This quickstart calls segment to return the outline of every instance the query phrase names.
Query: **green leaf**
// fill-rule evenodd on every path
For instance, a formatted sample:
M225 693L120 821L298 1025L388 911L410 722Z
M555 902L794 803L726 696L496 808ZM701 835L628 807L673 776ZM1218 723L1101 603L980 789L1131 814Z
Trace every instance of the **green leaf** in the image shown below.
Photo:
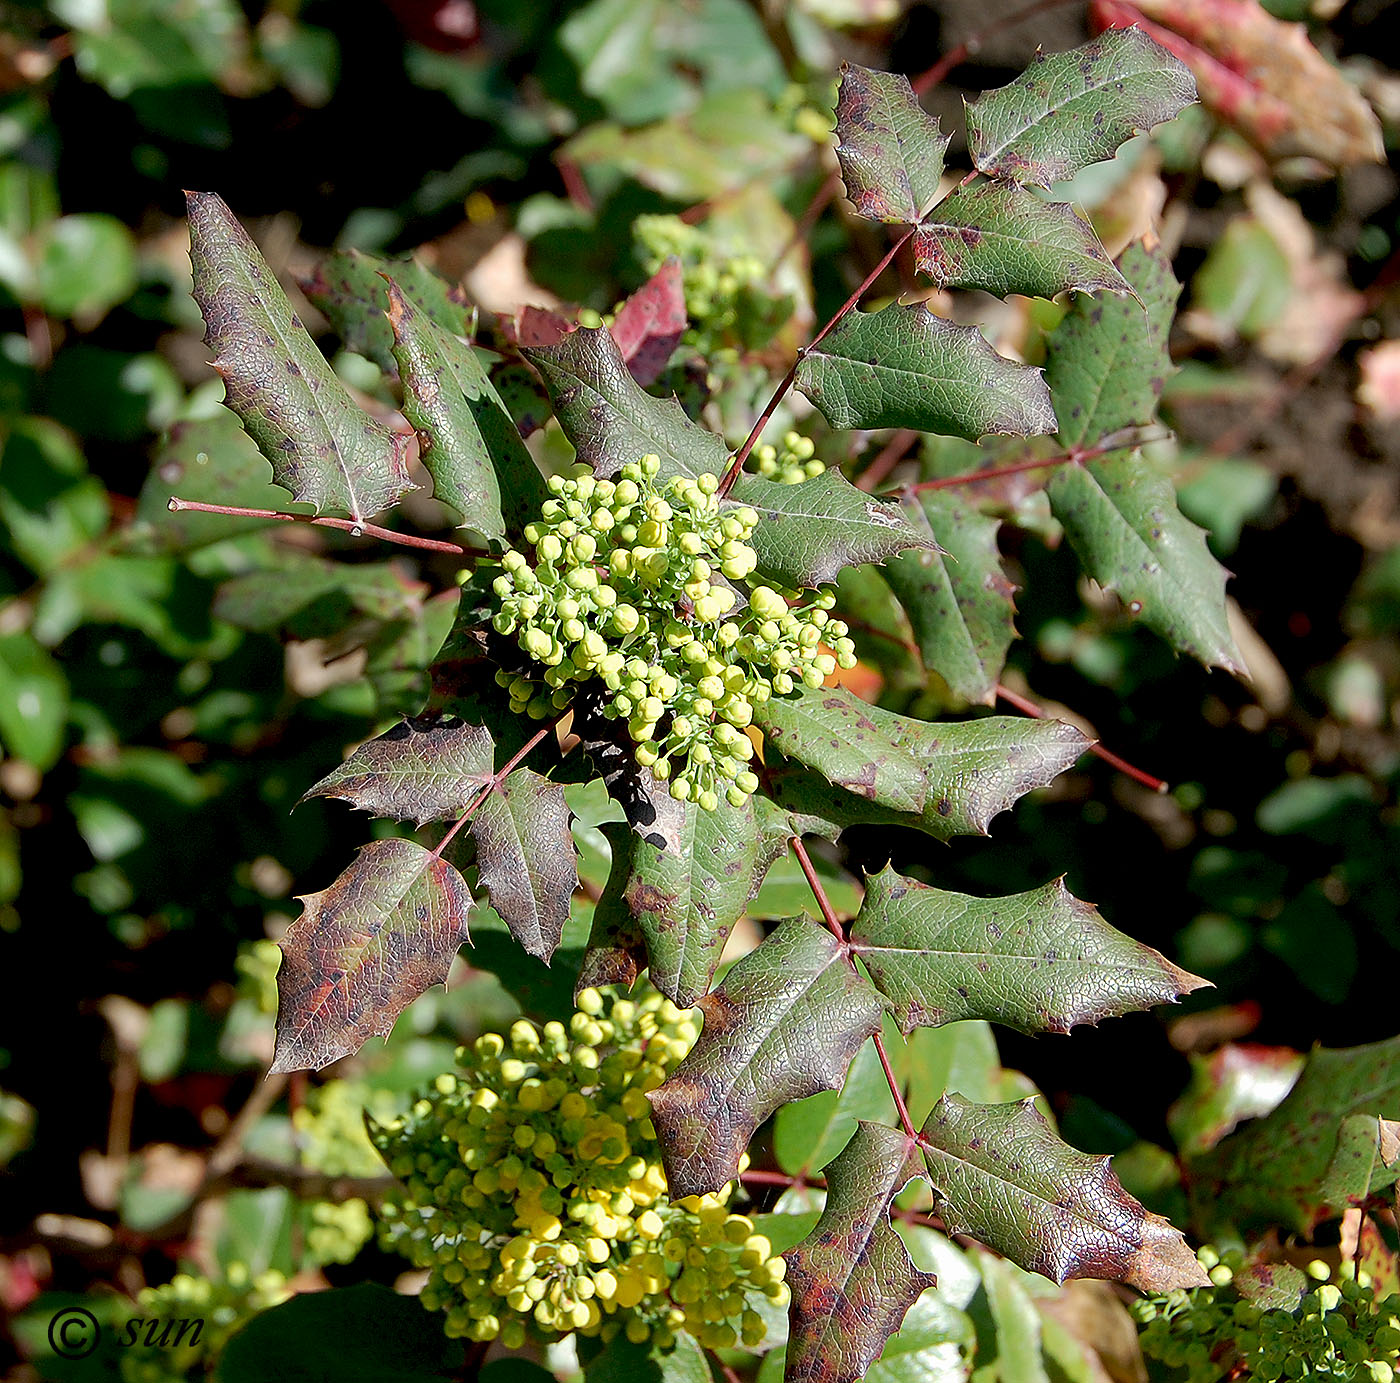
M922 304L892 304L877 313L854 312L800 359L795 385L814 402L833 426L843 428L910 428L975 440L987 434L1026 436L1053 432L1056 424L1050 393L1038 369L1013 362L998 354L975 329L934 316Z
M425 1311L414 1297L401 1295L377 1284L363 1283L350 1287L299 1295L256 1316L233 1337L218 1364L216 1383L264 1383L269 1377L306 1383L435 1383L459 1375L463 1345L444 1337L438 1315Z
M467 939L467 914L473 900L454 866L412 842L391 837L368 844L329 889L301 897L305 908L280 944L283 954L278 976L279 1006L276 1052L269 1074L321 1067L356 1052L371 1035L387 1036L403 1007L435 984L443 984L460 944Z
M1011 1265L988 1255L979 1260L987 1296L991 1322L994 1329L998 1378L1008 1383L1050 1383L1041 1355L1042 1321L1036 1306Z
M937 197L949 138L939 130L939 121L923 110L906 76L878 71L843 62L836 111L837 154L847 194L860 215L880 222L915 223Z
M1032 1094L1027 1079L1002 1067L993 1031L988 1023L976 1019L915 1030L906 1041L908 1075L906 1105L915 1124L925 1120L939 1098L948 1091L979 1102L999 1102Z
M577 855L570 830L571 814L564 797L564 788L527 768L515 768L482 803L471 820L470 829L476 843L480 886L487 891L491 904L526 952L548 963L569 919L571 898L578 886Z
M109 517L108 495L101 481L89 474L83 453L64 429L45 418L21 417L9 421L0 449L0 532L8 549L37 575L48 575L74 558L105 531Z
M316 797L336 797L379 817L414 821L416 825L458 817L474 795L492 778L494 767L494 742L490 731L480 726L426 719L402 721L381 735L360 745L344 763L306 791L300 801Z
M389 306L385 278L397 284L404 298L423 316L454 337L467 335L467 304L459 288L450 284L409 256L386 260L355 249L331 253L319 263L313 275L299 283L309 300L327 317L347 347L372 361L390 375L398 368L393 352L394 336L386 315Z
M517 528L536 516L547 495L542 477L473 349L411 303L396 283L389 281L389 319L394 335L393 352L404 388L404 414L423 439L422 460L433 481L433 494L461 514L464 525L494 539L505 536L504 514Z
M1207 1054L1190 1054L1191 1080L1187 1090L1170 1107L1167 1117L1172 1136L1184 1157L1193 1159L1207 1152L1247 1119L1263 1117L1276 1108L1297 1081L1307 1058L1289 1047L1228 1043Z
M37 290L39 301L47 313L58 318L79 318L91 325L112 307L131 296L138 286L137 258L134 239L127 227L114 217L101 214L75 214L61 217L47 229L37 267Z
M1186 66L1138 29L1110 29L1076 50L1055 54L1037 53L1029 69L1007 86L984 93L967 107L968 146L975 168L984 174L1043 186L1068 178L1086 165L1111 157L1126 138L1171 118L1196 99L1195 81Z
M794 1175L821 1170L848 1144L859 1122L867 1120L878 1124L894 1118L893 1099L873 1042L866 1043L853 1060L839 1091L824 1091L784 1105L775 1116L773 1131L774 1156L782 1170Z
M923 1292L911 1305L899 1329L886 1343L880 1356L865 1375L865 1383L967 1383L975 1341L975 1330L966 1313L945 1299L944 1283L941 1278L937 1289Z
M925 551L903 553L884 564L883 576L904 607L926 669L938 674L954 693L973 703L991 704L1014 633L1014 588L1004 573L997 543L998 519L980 513L948 491L925 491L906 507L926 529L935 546Z
M866 897L849 933L852 950L865 965L875 986L889 998L902 1031L971 1018L988 1019L1023 1032L1067 1032L1074 1026L1172 1001L1207 983L1179 969L1159 953L1111 928L1093 908L1070 895L1060 878L1027 893L988 899L934 889L887 868L868 878Z
M937 1280L914 1267L904 1244L890 1223L889 1210L894 1197L923 1170L912 1137L862 1120L847 1149L827 1168L827 1205L811 1236L786 1256L792 1297L785 1383L850 1383L863 1377L889 1338L899 1327L914 1300Z
M858 1047L878 1029L884 1002L850 964L841 941L805 916L784 921L759 947L736 962L719 989L698 1001L705 1020L695 1048L650 1097L672 1198L715 1191L737 1176L739 1159L758 1125L784 1102L839 1086Z
M1130 286L1110 261L1091 225L1068 203L1047 201L1012 183L990 182L956 190L927 215L913 238L916 268L941 286L979 289L1001 297L1014 294L1050 299L1063 291L1131 293Z
M1081 1154L1059 1139L1031 1101L984 1106L947 1094L937 1104L919 1136L940 1213L950 1234L969 1234L1021 1266L1060 1283L1079 1276L1124 1281L1147 1292L1206 1284L1205 1274L1178 1231L1127 1194L1111 1170L1109 1158Z
M355 521L375 515L414 487L408 472L405 439L363 412L316 348L255 245L223 201L213 193L187 194L195 297L206 320L206 342L216 353L214 368L225 380L226 400L273 467L274 480L320 512L340 507Z
M753 881L758 831L752 798L736 809L722 797L716 810L706 811L694 802L684 804L676 849L663 850L634 836L627 863L628 874L624 897L645 942L650 981L681 1008L691 1008L708 990L723 947L749 899Z
M1347 1208L1348 1195L1395 1185L1400 1168L1392 1151L1389 1164L1380 1154L1385 1130L1400 1109L1400 1037L1346 1049L1314 1048L1290 1093L1265 1117L1249 1122L1191 1165L1191 1190L1198 1217L1210 1225L1280 1223L1305 1234Z
M27 761L43 772L53 766L63 751L70 690L64 672L43 647L27 632L0 634L0 737L8 754Z
M712 1376L705 1351L693 1335L683 1331L678 1333L674 1347L664 1350L648 1344L633 1344L621 1331L600 1351L585 1363L583 1373L584 1383L712 1383Z

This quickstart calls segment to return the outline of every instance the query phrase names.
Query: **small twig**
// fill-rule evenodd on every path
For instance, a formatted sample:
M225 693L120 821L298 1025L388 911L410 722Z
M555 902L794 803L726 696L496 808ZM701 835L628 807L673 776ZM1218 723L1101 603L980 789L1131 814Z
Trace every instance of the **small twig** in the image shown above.
M918 431L905 428L896 432L870 464L855 480L855 487L869 494L882 482L917 441L920 435Z
M814 1177L803 1173L793 1174L761 1169L750 1169L740 1173L740 1181L747 1184L782 1186L788 1188L813 1187L820 1189L825 1187L825 1178L818 1176Z
M1138 768L1098 743L1093 741L1087 750L1119 771L1158 794L1165 794L1170 787L1166 782ZM998 697L1030 717L1040 719L1045 717L1045 712L1033 702L999 683L995 689Z
M790 844L822 914L823 919L829 930L842 942L846 941L844 929L839 921L820 881L816 874L809 855L800 837L795 835L790 838Z
M902 1094L899 1083L893 1071L881 1034L877 1030L872 1039L900 1120L901 1125L909 1138L917 1140L917 1133L914 1127Z
M491 555L483 550L464 547L454 543L399 533L372 523L332 517L295 514L285 512L202 503L171 496L167 507L172 511L191 511L267 520L297 522L347 531L353 535L371 537L399 545L466 556L485 557Z

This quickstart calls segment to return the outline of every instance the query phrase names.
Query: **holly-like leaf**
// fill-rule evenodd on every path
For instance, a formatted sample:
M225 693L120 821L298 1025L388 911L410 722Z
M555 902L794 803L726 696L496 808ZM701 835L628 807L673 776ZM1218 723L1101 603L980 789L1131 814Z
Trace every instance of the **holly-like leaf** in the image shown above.
M1400 1037L1347 1049L1314 1048L1290 1093L1266 1117L1248 1122L1192 1165L1192 1189L1201 1219L1212 1224L1284 1224L1307 1235L1323 1220L1346 1210L1348 1197L1395 1184L1400 1168L1391 1152L1389 1165L1381 1154L1383 1136L1400 1108Z
M459 512L465 525L489 537L504 537L506 526L502 511L517 527L536 515L547 494L544 482L509 413L473 349L413 305L394 281L388 284L389 320L394 336L393 351L404 387L404 414L421 435L423 464L432 478L434 496Z
M226 401L273 467L273 479L319 512L338 507L355 520L369 518L415 487L409 477L405 440L361 410L315 346L253 242L227 206L215 193L188 193L187 197L195 298L206 321L206 343L217 353L212 365L225 381Z
M525 768L515 768L481 804L470 821L470 829L476 843L480 886L486 890L491 904L527 953L548 962L559 942L578 883L576 851L570 830L572 815L564 799L564 788Z
M1111 928L1093 908L1070 895L1061 878L1022 894L986 899L931 888L887 869L869 878L862 907L850 930L851 949L865 965L875 986L885 994L903 1031L971 1018L988 1019L1024 1032L1068 1032L1072 1026L1172 1001L1207 983L1177 967L1159 953Z
M1002 297L1012 294L1050 298L1064 291L1132 293L1129 285L1109 259L1091 225L1068 203L1047 201L1013 183L994 181L956 190L925 217L913 241L917 269L941 286L979 289Z
M1059 1282L1082 1277L1122 1281L1144 1290L1160 1292L1207 1284L1207 1277L1179 1232L1127 1194L1111 1169L1111 1158L1080 1153L1059 1139L1031 1100L1001 1105L977 1105L954 1094L943 1095L921 1131L920 1140L939 1212L950 1233L968 1233L1023 1267Z
M627 903L625 893L631 873L631 856L638 839L624 823L608 822L600 828L612 851L612 866L601 896L594 907L592 924L577 983L578 990L609 985L629 988L647 965L645 944L640 928Z
M1210 1150L1245 1120L1267 1115L1282 1101L1300 1076L1306 1057L1292 1048L1251 1043L1227 1043L1207 1054L1191 1054L1191 1084L1168 1110L1168 1125L1180 1152L1187 1158L1196 1158Z
M413 821L420 826L429 821L452 819L460 815L474 794L490 780L493 773L494 741L490 731L481 726L428 719L406 720L357 748L343 764L306 791L301 800L317 797L338 797L376 816Z
M936 1284L936 1276L917 1270L888 1216L892 1202L909 1181L924 1174L914 1140L904 1133L863 1121L846 1149L827 1167L827 1204L811 1236L786 1255L791 1297L785 1383L851 1383L863 1377L920 1293Z
M389 307L385 278L392 279L415 309L454 337L467 334L467 303L460 289L450 284L409 256L387 260L352 249L329 254L310 277L299 282L308 299L325 314L347 347L371 360L391 376L398 368L393 352L394 334L385 315Z
M279 1010L275 1055L269 1074L319 1068L359 1050L370 1035L387 1036L404 1007L433 985L443 984L459 947L467 938L467 913L473 903L465 882L453 865L409 840L388 839L371 842L327 890L301 897L305 909L281 943L283 958L278 974Z
M881 563L897 553L914 548L930 549L934 542L927 529L914 525L898 503L879 499L860 491L834 467L799 485L787 485L746 474L732 491L732 501L753 507L761 518L749 541L758 557L758 570L791 588L802 589L834 580L841 569L854 564Z
M625 899L645 941L650 981L681 1008L690 1008L707 992L726 940L752 894L758 830L752 798L736 809L722 796L718 808L709 812L693 802L684 804L676 849L663 850L638 838L629 855Z
M810 919L799 917L784 921L760 946L734 964L719 989L698 1001L705 1019L699 1041L662 1086L649 1095L672 1198L716 1191L738 1174L738 1162L758 1125L783 1103L826 1089L838 1088L859 1045L877 1030L885 1004L849 961L843 943Z
M836 112L837 154L848 196L859 214L873 220L894 223L915 223L937 197L949 137L940 132L938 120L924 111L906 76L843 63Z
M975 440L988 434L1026 436L1052 432L1057 428L1050 393L1038 369L1013 362L998 354L975 328L953 323L930 313L922 304L892 304L876 313L853 312L800 360L795 385L814 402L833 426L844 428L909 428Z
M904 607L925 667L941 676L953 692L973 703L991 704L1014 635L1013 587L1004 573L997 544L998 519L981 513L948 491L925 491L905 507L926 529L936 546L931 550L903 553L884 564L883 577Z
M1088 574L1122 599L1128 610L1170 643L1205 664L1239 672L1244 667L1229 630L1224 594L1227 573L1208 550L1204 532L1180 513L1171 481L1151 468L1138 452L1124 449L1088 461L1058 467L1046 487L1051 506ZM1179 287L1165 258L1137 245L1125 252L1119 263L1147 310L1128 298L1077 302L1051 338L1046 370L1061 421L1060 440L1068 447L1087 445L1126 426L1151 422L1170 364L1165 344Z
M1127 138L1172 117L1196 99L1195 82L1186 66L1139 30L1112 30L1073 51L1051 54L1037 53L1030 67L1010 84L980 96L966 108L969 149L975 168L984 174L1042 186L1068 178L1084 166L1110 157Z
M666 367L688 324L680 263L673 255L667 259L653 276L624 302L615 315L610 331L633 378L642 386L651 385Z
M729 462L723 439L691 422L675 399L660 399L646 393L630 373L616 342L606 329L579 328L557 345L524 350L543 378L562 429L576 451L579 460L588 463L601 476L611 476L625 464L655 453L662 462L662 475L723 474Z

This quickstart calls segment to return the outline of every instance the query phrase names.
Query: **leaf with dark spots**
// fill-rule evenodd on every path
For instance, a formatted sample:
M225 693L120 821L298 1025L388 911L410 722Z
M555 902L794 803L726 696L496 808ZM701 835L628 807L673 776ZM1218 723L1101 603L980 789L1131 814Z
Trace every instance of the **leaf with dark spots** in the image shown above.
M384 278L392 278L415 309L455 337L467 334L467 300L459 287L450 284L411 257L385 259L354 249L333 252L321 261L311 276L299 282L308 299L324 313L348 349L368 358L391 376L398 369L393 353L393 332L385 316L389 306Z
M836 111L837 155L848 196L859 214L872 220L895 223L915 223L937 197L949 137L940 132L938 120L924 111L906 76L843 63Z
M569 915L571 898L578 885L576 852L570 829L572 815L565 801L563 787L526 768L515 768L481 804L471 819L470 829L476 843L480 886L486 890L492 906L527 953L548 962L557 946Z
M591 928L575 991L609 985L626 988L631 986L647 964L645 945L641 930L626 901L625 892L631 873L631 853L642 843L624 823L610 822L600 827L612 851L611 869L602 894L594 908Z
M1073 1026L1171 1001L1207 983L1181 970L1156 951L1111 928L1092 907L1069 895L1061 879L1019 895L983 899L929 887L888 869L868 878L864 902L849 932L852 953L864 963L876 987L889 998L902 1031L972 1018L991 1020L1024 1032L1067 1032Z
M1003 297L1012 294L1051 298L1064 291L1131 293L1132 289L1107 256L1092 226L1067 203L1047 201L1012 183L994 181L956 190L925 218L913 240L916 268L942 287L978 289Z
M206 342L215 353L213 365L225 382L225 401L272 465L274 481L319 512L339 508L355 520L368 519L415 487L409 477L406 441L360 409L293 312L285 293L240 223L217 194L190 192L187 196L195 298L206 321Z
M1044 186L1068 178L1086 165L1110 158L1126 139L1173 117L1196 99L1195 81L1185 65L1138 29L1112 30L1074 50L1052 54L1037 53L1030 67L1010 84L982 94L967 107L968 146L975 168L988 176Z
M951 322L930 313L923 304L892 304L876 313L852 312L822 342L802 355L795 386L812 400L833 426L841 428L907 428L975 440L988 434L1026 436L1053 432L1057 426L1050 395L1039 369L1011 361L998 354L975 328Z
M409 840L387 839L367 844L329 889L300 898L305 908L282 942L282 961L277 977L279 1005L275 1056L269 1074L319 1068L359 1050L369 1036L387 1036L404 1007L433 985L444 984L457 949L467 938L467 913L473 902L463 879L452 865Z
M769 742L785 756L817 770L831 782L848 791L899 812L917 813L923 809L927 793L927 779L909 752L901 752L897 739L901 731L900 717L867 704L843 688L802 688L790 696L775 696L755 707L754 721Z
M672 255L645 284L628 297L616 313L610 331L633 378L642 386L651 385L666 367L687 325L686 307L679 260Z
M1031 1100L984 1106L945 1092L919 1135L938 1210L950 1234L969 1234L1029 1271L1037 1272L1057 1283L1084 1277L1125 1282L1149 1293L1207 1285L1206 1274L1180 1233L1128 1195L1111 1169L1111 1158L1080 1153L1061 1140Z
M649 1095L672 1199L715 1191L737 1176L739 1160L759 1124L785 1102L839 1086L857 1049L878 1027L885 1003L847 959L844 946L830 932L803 916L782 922L766 940L732 967L719 989L698 1001L705 1019L698 1042L663 1085Z
M838 824L816 815L788 810L764 792L754 796L757 835L754 866L750 891L750 899L758 892L770 867L789 852L792 838L813 835L834 842L842 829Z
M566 437L573 444L579 460L587 463L601 476L611 476L625 464L655 453L662 462L661 479L674 475L722 474L728 465L728 450L720 437L691 422L674 398L661 400L645 392L630 373L616 342L606 329L579 328L555 346L527 349L524 353L541 374Z
M317 797L338 797L374 815L423 824L429 821L453 819L460 815L474 795L491 779L493 773L494 739L486 727L432 719L406 720L357 748L343 764L306 791L301 800Z
M757 841L757 825L752 798L736 809L722 796L716 809L708 812L693 802L684 804L676 850L664 850L639 839L632 850L624 897L645 941L650 978L655 987L682 1008L692 1007L708 990L726 940L751 897Z
M904 1243L889 1221L892 1201L911 1180L924 1174L915 1141L904 1133L862 1120L849 1145L826 1169L827 1205L810 1236L785 1255L791 1292L785 1383L851 1383L865 1376L887 1341L899 1328L910 1306L923 1291L936 1285L936 1276L915 1269Z

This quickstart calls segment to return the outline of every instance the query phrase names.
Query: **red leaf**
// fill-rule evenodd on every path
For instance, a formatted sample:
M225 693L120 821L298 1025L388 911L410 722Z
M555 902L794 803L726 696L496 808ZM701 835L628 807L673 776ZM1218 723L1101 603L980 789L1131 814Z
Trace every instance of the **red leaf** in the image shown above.
M502 326L507 338L517 345L523 347L548 346L556 345L577 328L575 324L562 315L551 310L525 305L513 319L508 317L503 319Z
M611 332L634 380L644 387L654 382L668 362L687 325L687 320L679 259L671 256L650 280L628 298L617 311Z

